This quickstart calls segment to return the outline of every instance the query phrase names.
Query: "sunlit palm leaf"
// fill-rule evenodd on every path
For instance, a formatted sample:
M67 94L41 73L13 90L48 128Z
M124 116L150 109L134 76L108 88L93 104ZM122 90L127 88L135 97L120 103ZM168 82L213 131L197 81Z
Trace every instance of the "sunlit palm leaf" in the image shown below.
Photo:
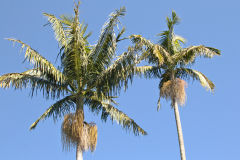
M119 92L122 86L124 85L125 88L127 88L128 82L128 80L132 81L134 70L134 61L136 60L134 55L134 51L130 48L129 47L129 51L124 53L118 57L118 59L114 61L114 63L104 70L100 75L95 78L97 78L96 81L98 91L103 92L104 92L111 95L111 93L115 94Z
M206 89L210 89L212 91L214 90L215 86L212 81L207 78L204 74L198 71L192 69L184 68L177 68L176 71L176 76L180 78L186 79L187 77L187 79L192 78L193 80L197 80L200 81L201 85L204 87L206 87Z
M141 77L142 75L146 78L160 78L161 74L161 68L157 66L138 66L134 68L135 72L134 70L135 75L137 75Z
M43 13L43 15L47 17L49 22L50 22L54 31L56 39L59 43L60 47L68 45L67 44L67 40L63 26L61 20L60 20L53 15L47 13Z
M13 42L17 42L17 43L21 44L21 48L24 49L25 47L25 59L29 61L31 63L33 63L34 67L34 68L38 68L41 72L43 74L47 74L52 76L56 82L62 83L63 82L65 78L63 74L56 68L54 67L55 66L43 57L36 51L30 47L30 46L19 40L9 38L8 40Z
M206 58L211 58L216 55L221 55L220 50L216 49L217 48L208 47L201 45L199 46L193 46L186 48L180 52L180 53L176 55L175 59L177 60L181 60L186 64L194 62L195 58L198 56L202 56Z
M146 39L140 35L131 35L130 38L135 45L135 48L139 48L139 49L144 47L147 49L145 49L146 51L141 55L140 60L147 59L149 60L149 63L159 63L159 65L163 64L165 62L171 62L171 58L169 53L160 45L154 44L149 40Z
M78 7L73 10L75 11L75 15L72 21L70 28L69 37L68 35L69 42L67 47L63 47L62 50L63 52L61 56L62 65L63 69L63 73L68 77L73 80L73 79L78 81L84 77L83 73L87 73L87 64L88 66L90 48L88 44L86 37L90 35L85 35L86 29L87 29L87 25L85 25L79 22L79 16Z
M16 89L21 89L29 87L31 88L31 94L33 97L34 92L41 91L42 91L44 96L46 96L46 98L49 98L51 95L51 98L59 97L60 95L64 95L64 93L68 92L67 85L61 85L54 83L50 81L45 77L41 75L40 71L38 71L35 69L31 70L29 70L25 72L19 73L10 73L0 76L0 87L4 88L8 88L11 86Z
M112 59L115 54L117 39L114 30L114 28L117 24L119 20L117 19L121 16L124 16L126 11L125 7L123 7L119 9L121 10L116 10L115 12L110 15L111 16L109 20L105 23L102 29L101 34L99 38L98 42L94 49L92 51L91 56L92 56L94 61L96 61L96 65L97 65L103 68L109 65L110 65Z

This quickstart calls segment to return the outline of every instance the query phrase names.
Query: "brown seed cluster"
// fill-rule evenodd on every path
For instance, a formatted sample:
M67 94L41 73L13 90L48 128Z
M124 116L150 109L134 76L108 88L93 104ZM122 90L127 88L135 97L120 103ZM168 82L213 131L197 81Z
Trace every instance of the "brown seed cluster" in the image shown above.
M173 80L169 80L165 82L164 82L160 89L160 97L164 98L173 102L174 100L177 101L178 104L183 105L185 104L186 97L185 88L187 83L184 80L177 78Z
M68 151L73 147L79 146L80 147L82 151L87 151L89 148L92 152L96 149L97 139L97 126L93 123L88 123L83 121L83 117L82 114L76 114L70 113L65 116L62 125L62 137L63 149L67 151Z

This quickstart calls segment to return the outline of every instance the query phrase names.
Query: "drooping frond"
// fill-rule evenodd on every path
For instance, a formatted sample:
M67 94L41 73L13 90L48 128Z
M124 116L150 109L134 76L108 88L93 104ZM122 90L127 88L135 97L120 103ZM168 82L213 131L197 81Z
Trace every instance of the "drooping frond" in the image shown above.
M15 89L21 89L29 87L31 88L31 95L33 96L35 91L42 91L44 96L47 98L52 97L50 98L60 97L60 95L64 95L64 93L68 92L67 85L61 84L63 85L60 85L51 81L49 81L46 77L41 74L41 72L36 69L32 69L21 73L10 73L0 76L0 87L4 88L8 88L11 86Z
M202 73L193 69L183 68L177 68L176 71L176 77L182 78L184 79L188 79L193 78L191 79L200 81L201 85L207 89L208 91L208 89L212 91L214 90L215 86L211 80L210 80Z
M186 39L178 35L174 35L173 38L173 44L174 42L173 48L176 53L182 50L182 43L183 45L186 41Z
M60 20L53 15L47 13L43 13L43 15L47 17L49 22L50 24L51 22L51 25L54 31L56 39L59 43L60 47L68 45L67 44L67 38L65 34L65 33L61 20Z
M134 134L137 135L141 135L139 134L146 135L147 135L147 132L142 129L134 120L129 117L124 113L116 108L112 105L111 104L111 99L102 99L102 100L98 98L97 97L95 94L94 96L87 98L86 99L85 104L87 104L93 113L94 112L98 114L101 110L101 119L104 121L106 121L109 116L112 121L115 121L125 129L133 131Z
M185 103L186 96L185 89L186 83L185 81L178 78L177 78L173 80L169 80L165 82L164 82L160 89L160 97L164 98L173 102L175 101L181 105L184 105Z
M197 56L202 56L206 58L211 58L216 55L220 55L221 54L220 50L216 49L217 48L207 47L203 45L199 45L201 46L193 46L183 49L180 53L175 56L175 58L177 61L181 61L185 64L193 63L195 60Z
M101 118L106 121L109 115L112 121L116 121L119 124L124 128L127 129L132 130L135 135L141 135L139 134L146 135L147 135L147 132L142 129L134 120L129 117L124 113L116 108L110 104L106 103L102 103L103 111L102 109L102 114Z
M102 29L101 34L98 41L96 46L93 49L91 55L96 65L100 66L101 68L108 67L110 64L114 55L115 55L115 52L117 44L117 39L114 30L114 28L117 24L119 20L118 20L120 16L124 16L126 11L125 7L123 7L119 9L121 10L117 10L113 13L111 13L110 18L104 25Z
M54 120L56 120L60 117L61 117L67 113L68 113L74 108L75 104L75 98L72 94L71 96L68 96L58 101L54 104L49 107L35 122L31 125L30 130L34 129L36 127L40 120L43 120L52 116Z
M157 66L138 66L134 68L134 72L136 76L137 75L141 77L142 75L146 78L160 78L161 76L161 68Z
M30 47L30 46L19 40L13 39L8 38L9 41L16 42L20 44L22 49L26 48L25 53L25 59L27 60L34 65L34 68L38 68L44 76L45 75L52 76L52 77L56 82L57 83L62 83L65 79L64 75L56 68L55 68L53 64L48 61L48 60L43 57L36 51Z

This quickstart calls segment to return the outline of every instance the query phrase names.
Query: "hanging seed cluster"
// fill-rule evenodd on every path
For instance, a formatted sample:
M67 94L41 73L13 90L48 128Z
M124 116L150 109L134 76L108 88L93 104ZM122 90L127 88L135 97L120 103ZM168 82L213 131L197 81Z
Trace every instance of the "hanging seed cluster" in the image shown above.
M67 114L64 118L64 120L62 124L62 139L63 149L67 151L70 151L71 148L76 148L74 147L78 146L80 147L82 151L86 151L90 149L92 152L96 149L97 139L97 126L93 123L89 123L89 124L83 121L83 116L80 116L83 114L74 114L70 113L72 114Z
M173 80L169 80L163 83L162 87L160 89L160 97L165 98L165 99L173 101L173 100L177 101L178 104L182 105L186 104L185 103L186 98L185 87L187 83L184 80L177 78Z

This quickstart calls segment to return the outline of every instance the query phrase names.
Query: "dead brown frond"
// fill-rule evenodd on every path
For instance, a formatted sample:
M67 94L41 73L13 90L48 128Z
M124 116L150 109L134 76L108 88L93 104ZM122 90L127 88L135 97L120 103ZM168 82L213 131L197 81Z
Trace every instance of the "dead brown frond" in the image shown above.
M62 137L63 149L67 151L71 150L70 149L75 147L78 146L80 147L82 151L87 151L89 148L92 152L95 150L97 141L97 126L93 123L91 123L89 124L83 121L83 114L76 113L74 114L70 113L72 114L67 114L64 118L64 120L62 124Z
M184 80L177 78L174 80L169 80L163 83L163 84L160 89L160 97L164 98L168 100L170 99L172 101L176 100L178 104L182 105L186 104L185 103L186 98L185 87L187 83Z

